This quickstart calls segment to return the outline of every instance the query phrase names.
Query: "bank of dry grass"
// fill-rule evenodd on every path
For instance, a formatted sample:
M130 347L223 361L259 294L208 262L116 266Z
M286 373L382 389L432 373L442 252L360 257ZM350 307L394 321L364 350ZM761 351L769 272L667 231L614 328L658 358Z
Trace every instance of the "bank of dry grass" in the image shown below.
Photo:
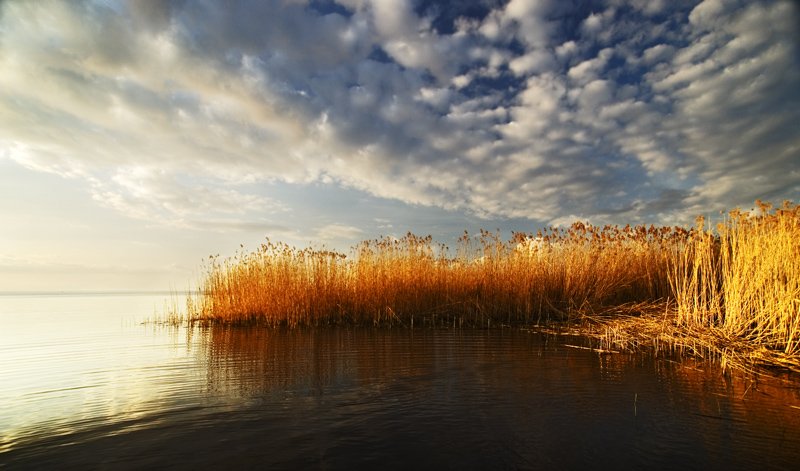
M666 298L670 294L669 258L691 235L681 228L600 228L575 224L568 230L551 230L537 235L515 234L511 240L504 241L495 233L483 232L477 237L463 236L454 251L433 242L431 238L409 234L400 239L385 238L363 242L347 256L336 252L294 248L284 244L267 242L254 252L240 254L231 259L221 261L210 257L199 295L190 300L189 313L193 321L233 323L258 323L289 326L334 324L473 325L536 323L567 319L586 309L602 309L626 303Z
M577 322L556 329L550 328L551 333L577 335L584 339L582 347L601 353L641 352L645 351L672 357L691 357L705 359L719 364L723 367L752 373L763 372L762 367L775 367L800 373L800 356L747 337L736 335L719 326L707 326L678 322L674 305L646 303L646 304L622 306L600 314L587 314Z
M679 227L597 227L576 223L566 230L551 229L535 234L517 234L505 241L495 233L482 231L477 237L463 236L453 250L428 238L409 234L400 239L385 238L363 242L347 254L324 250L300 249L268 241L257 250L225 260L210 258L198 294L188 299L188 317L192 323L259 324L294 327L337 324L427 326L539 325L563 321L588 322L596 332L604 329L604 343L616 347L653 342L687 349L695 353L734 350L752 359L762 355L771 364L789 361L800 354L800 208L786 202L779 210L761 202L753 212L733 211L712 231L701 218L689 231Z
M786 203L776 211L769 204L758 202L755 214L735 210L714 230L695 231L686 250L680 252L673 264L673 291L676 302L677 322L682 325L713 328L731 337L744 339L792 355L800 353L800 207ZM703 220L698 218L697 227L703 228Z

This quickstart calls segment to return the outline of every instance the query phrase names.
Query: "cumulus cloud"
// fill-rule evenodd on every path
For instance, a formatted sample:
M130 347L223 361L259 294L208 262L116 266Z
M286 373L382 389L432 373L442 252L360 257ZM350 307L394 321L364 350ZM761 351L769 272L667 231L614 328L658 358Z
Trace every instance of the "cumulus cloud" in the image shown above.
M319 3L276 1L256 2L2 2L0 10L0 144L6 157L28 167L85 182L97 202L140 219L191 226L201 219L220 227L271 226L276 214L292 212L292 203L264 196L271 182L316 183L359 189L371 195L476 214L488 218L529 218L541 222L560 221L567 215L601 221L678 220L681 214L746 204L756 198L797 198L800 140L795 130L800 111L798 45L793 40L798 8L789 2L623 2L612 0L580 10L568 2L540 1L479 2L480 8L443 12L420 1L342 0L323 9ZM325 232L343 238L358 236L357 227L330 225Z
M797 44L787 41L797 17L796 8L788 2L749 5L740 9L725 9L725 2L707 2L696 7L690 15L692 33L699 36L695 43L703 46L704 52L696 54L692 45L677 51L663 78L653 74L652 83L654 89L672 98L672 113L663 123L664 128L673 130L678 139L675 152L687 156L686 164L698 180L690 199L698 205L717 206L724 202L758 198L797 198L798 142L793 124L800 120L800 94L794 85L800 77L797 60Z
M286 206L263 196L245 193L229 188L220 187L195 179L185 181L168 174L164 171L150 167L126 166L118 169L106 180L90 178L92 198L100 204L136 218L171 225L181 225L191 227L202 226L202 220L207 219L210 227L246 227L236 220L221 221L213 218L222 216L239 217L269 214L273 215L289 210Z
M319 240L326 241L343 239L346 240L353 240L359 238L364 231L358 227L335 223L333 224L329 224L316 229L316 235L315 240Z

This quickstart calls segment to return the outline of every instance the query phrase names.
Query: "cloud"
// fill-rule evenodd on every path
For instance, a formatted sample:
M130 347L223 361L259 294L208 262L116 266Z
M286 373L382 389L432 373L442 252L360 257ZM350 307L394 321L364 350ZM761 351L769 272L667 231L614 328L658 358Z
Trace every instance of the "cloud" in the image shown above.
M659 44L648 48L644 50L642 56L645 62L650 65L654 64L671 57L674 53L674 47L664 44Z
M689 22L694 26L700 28L708 28L713 26L724 16L725 10L725 1L721 0L704 0L695 7L694 8L689 15Z
M696 54L691 46L676 52L668 75L653 82L653 88L673 98L673 112L663 123L663 127L674 129L680 143L676 150L689 157L686 163L701 182L695 186L691 199L699 205L718 206L725 201L736 201L740 204L756 198L789 198L798 196L792 179L796 177L798 140L792 124L800 119L800 94L795 85L800 77L797 62L797 44L781 40L791 35L792 21L797 19L797 9L787 2L776 2L768 5L752 4L745 8L730 11L723 8L722 3L705 2L691 11L690 20L699 35L697 42L704 50L702 54Z
M216 219L205 217L202 219L192 219L181 221L185 228L197 230L211 231L219 233L240 232L246 232L255 233L260 235L265 234L270 237L284 239L296 239L299 235L296 230L282 224L278 224L268 221L260 220L257 218L246 219L236 218Z
M609 48L604 48L598 52L597 56L583 61L570 68L567 73L567 76L578 83L582 84L598 78L605 68L614 53L613 49Z
M353 241L359 238L363 234L363 230L358 227L335 223L336 224L330 224L317 228L315 232L316 236L315 239L324 241L339 240L343 239Z
M153 221L168 225L186 226L187 219L200 218L212 219L224 215L233 216L275 214L289 210L284 205L262 196L244 193L231 189L217 187L194 179L190 181L182 181L160 170L149 167L134 167L121 167L107 181L91 178L93 199L102 205L112 208L134 218ZM241 223L235 224L244 228ZM203 225L188 225L196 227Z
M154 223L247 228L249 223L271 226L274 215L291 210L292 203L266 196L270 184L322 182L416 205L432 206L494 218L528 218L545 223L573 214L595 221L677 220L685 212L747 204L751 199L796 197L800 141L794 129L800 113L798 50L793 38L798 9L789 2L605 2L587 10L557 1L481 2L475 12L445 13L419 3L376 0L342 0L325 11L309 3L277 1L257 2L113 2L93 3L6 1L0 7L0 143L6 157L28 167L84 182L98 203ZM330 226L328 232L344 239L358 234L352 226Z
M514 59L509 63L509 67L516 75L531 74L529 73L539 74L553 69L557 64L549 52L541 50L534 50L524 55Z
M632 7L641 12L646 16L651 16L661 14L666 10L668 3L666 0L624 0L626 1L613 2L618 6L623 6L627 5Z

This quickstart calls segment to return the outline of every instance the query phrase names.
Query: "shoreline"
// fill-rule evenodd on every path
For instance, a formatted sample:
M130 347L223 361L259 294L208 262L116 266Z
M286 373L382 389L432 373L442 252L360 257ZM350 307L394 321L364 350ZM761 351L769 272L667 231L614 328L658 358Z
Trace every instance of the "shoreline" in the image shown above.
M171 324L297 326L356 325L420 327L579 326L605 350L632 349L650 345L695 356L718 358L724 367L747 369L761 363L800 371L800 206L785 201L779 208L756 200L756 208L747 212L735 209L712 230L700 216L692 228L645 226L592 226L578 221L568 228L548 228L534 234L516 233L506 242L499 234L483 230L475 236L463 233L454 251L426 236L383 237L362 242L346 254L327 250L301 249L268 240L253 252L242 251L228 260L209 257L199 288L186 298L186 309L181 313L176 297L165 321Z
M220 329L321 330L342 328L367 329L444 330L460 329L471 330L513 329L527 332L580 339L579 345L565 344L569 348L584 349L600 354L631 354L660 356L707 361L720 366L723 370L760 376L764 375L774 377L774 373L800 374L800 355L782 352L748 340L727 335L722 329L681 325L677 323L677 313L667 302L616 307L600 313L571 313L568 319L544 321L538 324L490 322L482 326L452 318L435 324L431 318L429 322L406 323L389 319L380 322L360 323L347 322L288 325L278 325L256 320L237 322L227 322L211 319L194 319L182 318L153 320L154 323L173 327L184 326L190 329Z

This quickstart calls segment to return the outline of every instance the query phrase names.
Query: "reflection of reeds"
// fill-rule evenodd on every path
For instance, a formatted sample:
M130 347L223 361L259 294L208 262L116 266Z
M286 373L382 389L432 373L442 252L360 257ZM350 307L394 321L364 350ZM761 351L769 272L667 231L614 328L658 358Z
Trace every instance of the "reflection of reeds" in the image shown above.
M792 356L800 353L800 207L786 203L778 211L761 202L752 214L734 210L715 232L706 229L702 218L691 231L676 227L597 227L576 222L568 230L548 229L535 235L517 233L507 242L497 234L482 230L477 238L464 233L455 251L410 233L401 239L383 238L360 243L349 256L331 251L296 248L268 241L255 251L222 261L211 257L198 294L187 302L190 321L208 323L255 323L278 326L348 324L420 326L424 325L479 326L503 324L527 324L581 318L587 314L620 312L625 306L659 306L661 322L690 331L713 332L714 336L741 340Z
M539 404L558 399L557 404L572 404L601 399L590 406L591 411L619 415L620 404L612 399L622 383L630 393L631 407L639 406L639 412L656 407L663 411L665 404L653 402L668 400L672 411L738 421L747 420L748 426L763 430L766 438L780 425L791 431L800 431L800 413L793 413L800 405L800 391L786 385L796 381L796 375L784 374L773 379L742 374L721 375L718 368L710 367L703 361L643 361L640 355L577 355L561 341L542 333L532 335L511 329L467 330L340 328L312 329L259 329L215 325L203 330L199 360L207 365L207 385L212 392L239 400L277 395L283 400L288 395L296 397L325 396L330 400L343 397L348 408L375 407L375 403L364 400L364 395L379 395L395 408L403 401L420 400L429 405L434 401L459 402L452 396L467 392L455 385L475 386L480 392L503 390L504 400L521 405ZM587 386L592 391L587 398Z

